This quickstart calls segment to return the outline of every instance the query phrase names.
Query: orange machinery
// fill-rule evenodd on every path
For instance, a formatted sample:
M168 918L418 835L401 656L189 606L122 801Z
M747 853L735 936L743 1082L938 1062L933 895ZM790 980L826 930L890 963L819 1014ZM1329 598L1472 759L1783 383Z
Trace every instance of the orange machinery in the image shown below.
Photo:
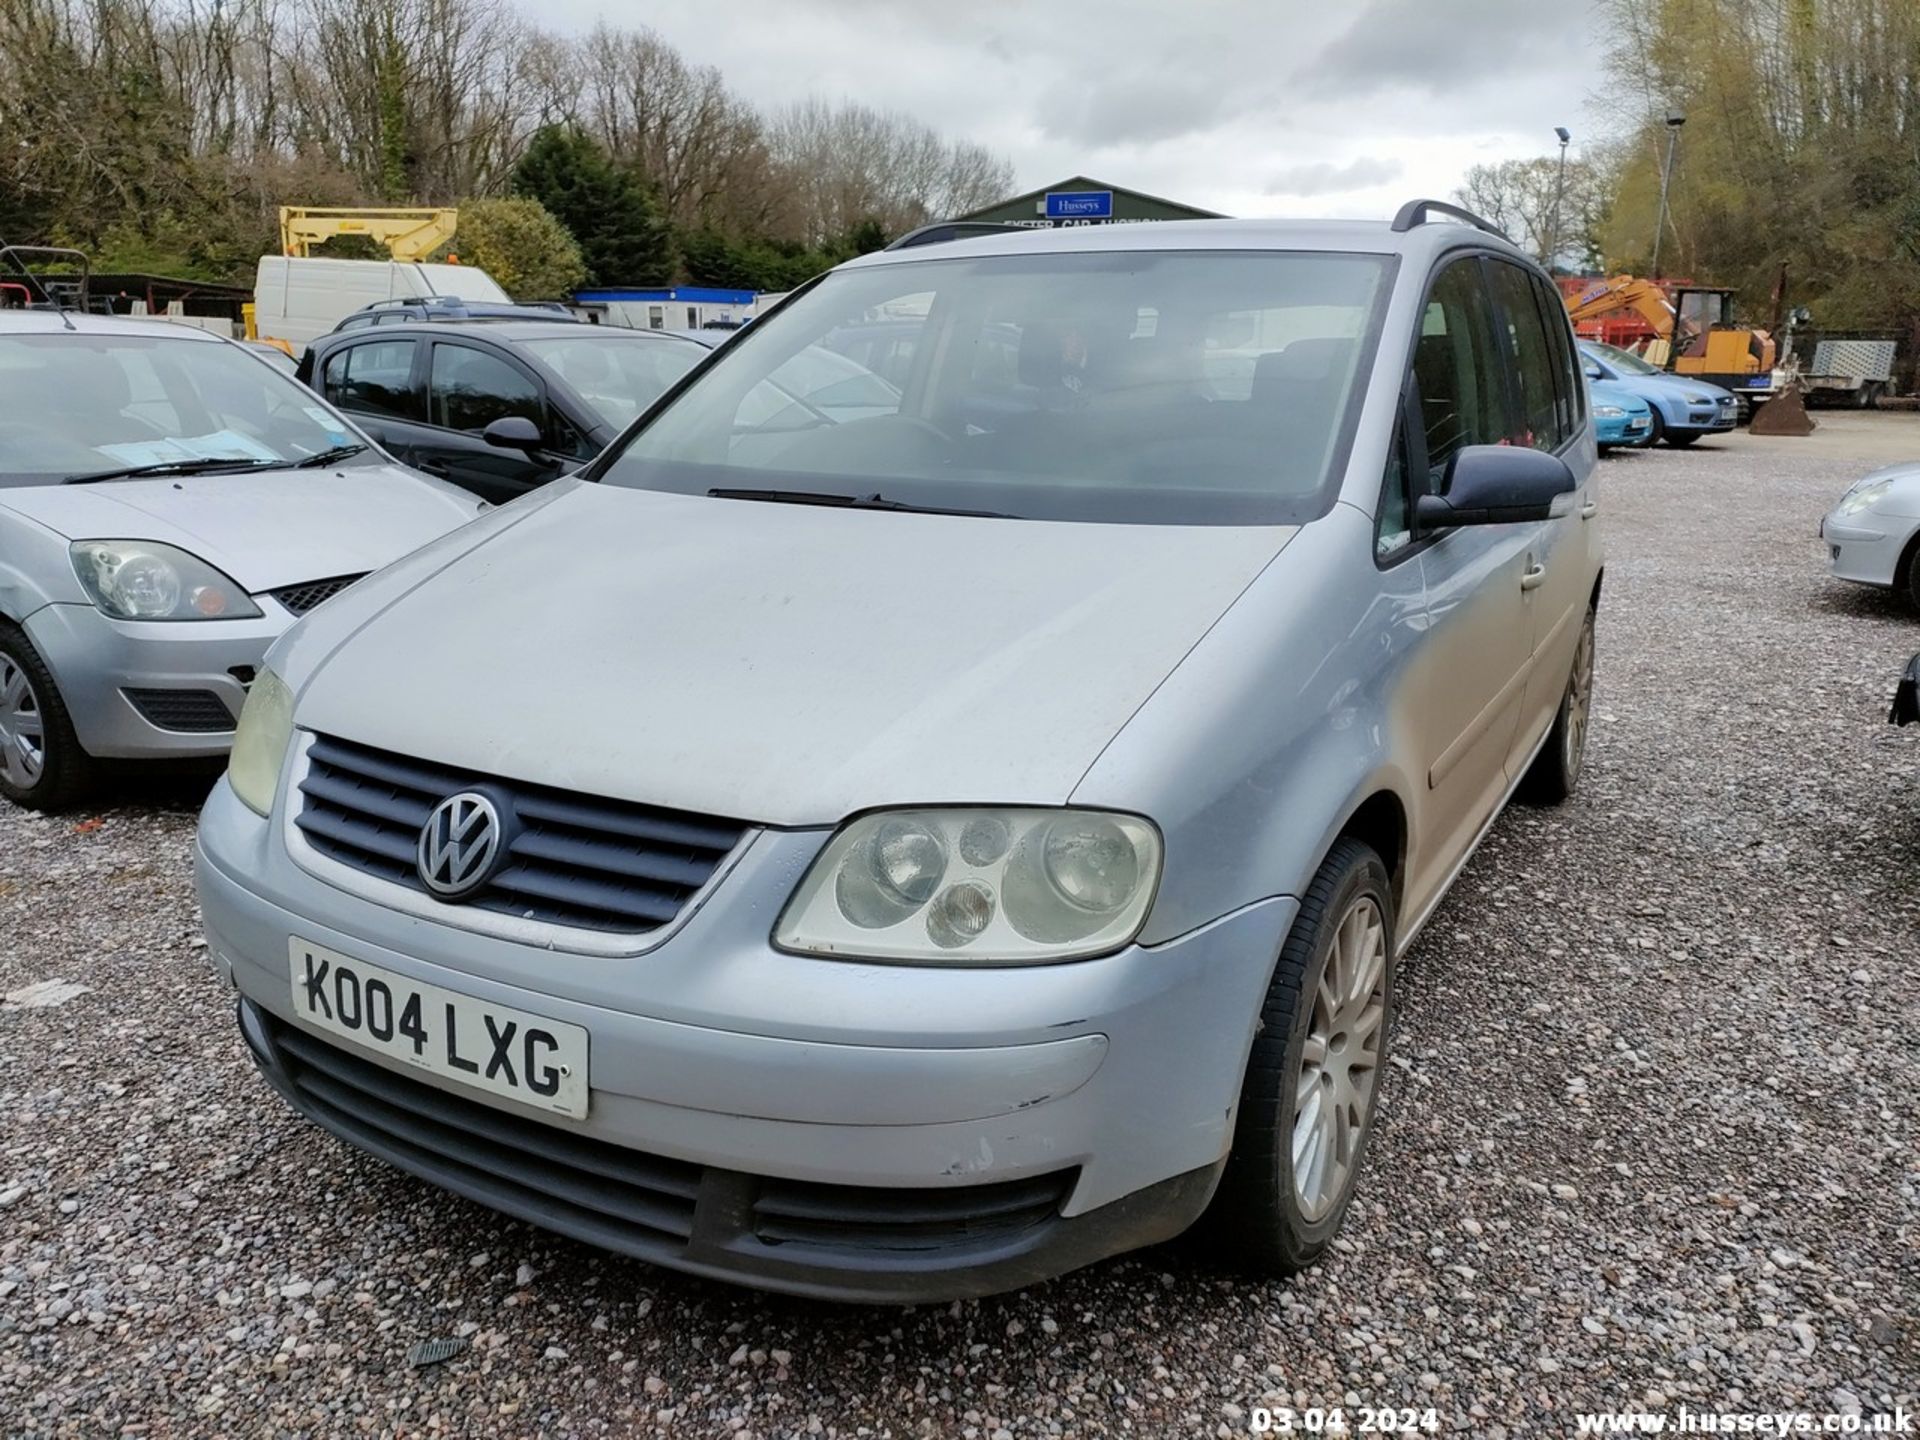
M1636 351L1647 361L1676 374L1696 376L1757 402L1772 396L1777 349L1769 332L1732 324L1733 290L1681 281L1655 282L1626 274L1603 279L1560 281L1562 293L1577 334Z

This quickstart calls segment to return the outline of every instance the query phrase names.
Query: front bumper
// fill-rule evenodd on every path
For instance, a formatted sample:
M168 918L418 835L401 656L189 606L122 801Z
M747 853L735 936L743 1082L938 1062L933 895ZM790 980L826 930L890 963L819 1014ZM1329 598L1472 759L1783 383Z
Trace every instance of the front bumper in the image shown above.
M1636 446L1645 444L1651 437L1651 414L1644 413L1639 415L1626 415L1618 417L1600 417L1596 419L1596 443L1605 446Z
M994 1293L1179 1233L1204 1207L1229 1145L1247 1047L1276 953L1297 908L1290 899L1266 900L1166 944L1068 965L971 970L875 965L781 954L767 944L771 921L826 834L767 831L754 840L710 901L654 950L623 959L565 955L402 915L321 881L292 864L274 827L243 808L223 781L204 811L196 870L212 962L241 994L249 1042L276 1090L336 1134L442 1186L551 1228L664 1265L792 1292L854 1300L914 1301ZM307 1032L296 1022L285 959L291 934L440 987L587 1028L591 1041L590 1108L584 1121L537 1113ZM934 1233L856 1225L824 1243L765 1233L760 1208L795 1191L817 1220L823 1192L841 1209L922 1217ZM681 1220L639 1231L622 1218L658 1197L610 1176L666 1166L681 1176ZM1015 1231L1002 1228L1009 1186L1050 1195ZM325 1078L303 1091L300 1075L347 1068L359 1079Z
M272 643L293 621L283 612L246 620L146 623L116 621L92 606L62 603L45 606L26 619L25 631L55 677L82 749L96 758L188 758L224 756L232 744L233 725L220 729L165 729L135 705L127 691L182 692L214 696L236 724L248 682Z
M1726 433L1736 429L1739 416L1739 406L1737 400L1724 406L1689 406L1684 416L1668 421L1665 428L1669 435L1704 435Z
M1914 520L1880 516L1869 509L1844 516L1832 511L1821 522L1819 534L1825 546L1831 571L1835 578L1887 588L1896 583L1900 559L1917 526Z

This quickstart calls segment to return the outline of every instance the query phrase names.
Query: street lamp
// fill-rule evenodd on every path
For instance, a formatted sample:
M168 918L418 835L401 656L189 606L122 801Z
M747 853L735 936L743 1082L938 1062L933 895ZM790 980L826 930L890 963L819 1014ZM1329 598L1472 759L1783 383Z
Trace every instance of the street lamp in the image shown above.
M1571 136L1569 130L1563 126L1555 126L1555 133L1559 141L1559 163L1548 244L1542 259L1551 273L1559 247L1561 228L1562 202L1564 191L1567 151Z
M1667 112L1668 144L1662 175L1657 222L1651 262L1652 278L1657 281L1660 277L1659 256L1667 217L1669 189L1679 131L1686 121L1685 113L1671 107Z

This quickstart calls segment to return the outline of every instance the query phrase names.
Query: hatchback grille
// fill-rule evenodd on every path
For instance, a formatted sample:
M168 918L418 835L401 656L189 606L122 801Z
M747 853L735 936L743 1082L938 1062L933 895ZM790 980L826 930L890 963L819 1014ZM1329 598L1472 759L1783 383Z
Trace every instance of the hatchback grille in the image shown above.
M1026 1180L957 1188L888 1191L864 1187L778 1180L762 1181L750 1213L754 1237L768 1245L793 1244L812 1249L849 1250L937 1251L994 1239L1044 1222L1058 1212L1071 1176L1058 1172Z
M503 1185L567 1209L590 1212L654 1242L683 1243L690 1234L701 1168L575 1136L559 1129L434 1090L369 1063L293 1027L269 1021L274 1044L293 1061L288 1075L300 1098L331 1126L402 1151L415 1165L447 1183L461 1179Z
M158 729L179 733L219 733L233 730L236 724L234 716L220 697L210 691L127 688L122 692L142 717Z
M419 832L440 800L478 784L513 812L507 860L480 890L459 904L486 911L575 929L632 934L650 931L674 921L693 894L703 887L746 832L739 822L589 797L408 758L324 735L311 742L295 823L315 851L357 870L429 895L415 868Z
M267 592L294 615L303 615L364 578L364 573L330 578L285 587Z
M694 1249L753 1250L802 1262L858 1264L861 1258L908 1253L928 1260L1001 1250L1056 1218L1077 1177L1072 1168L1024 1179L963 1186L892 1188L774 1179L666 1158L589 1137L452 1094L381 1066L256 1009L277 1061L295 1104L332 1131L444 1186L618 1251L666 1260Z

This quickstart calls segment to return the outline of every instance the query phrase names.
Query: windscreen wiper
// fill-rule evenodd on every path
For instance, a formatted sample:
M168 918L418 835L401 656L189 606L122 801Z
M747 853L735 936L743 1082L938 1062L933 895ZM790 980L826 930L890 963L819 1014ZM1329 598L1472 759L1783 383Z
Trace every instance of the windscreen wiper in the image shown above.
M119 479L157 476L247 472L287 467L285 461L236 458L199 458L169 461L72 474L63 477L62 484L85 484Z
M925 505L886 498L880 494L858 495L793 490L714 488L706 492L709 497L774 503L797 504L1002 519L1016 518L1005 513L986 510Z
M288 468L302 469L309 468L320 468L351 457L370 449L367 444L355 443L333 447L300 460Z

